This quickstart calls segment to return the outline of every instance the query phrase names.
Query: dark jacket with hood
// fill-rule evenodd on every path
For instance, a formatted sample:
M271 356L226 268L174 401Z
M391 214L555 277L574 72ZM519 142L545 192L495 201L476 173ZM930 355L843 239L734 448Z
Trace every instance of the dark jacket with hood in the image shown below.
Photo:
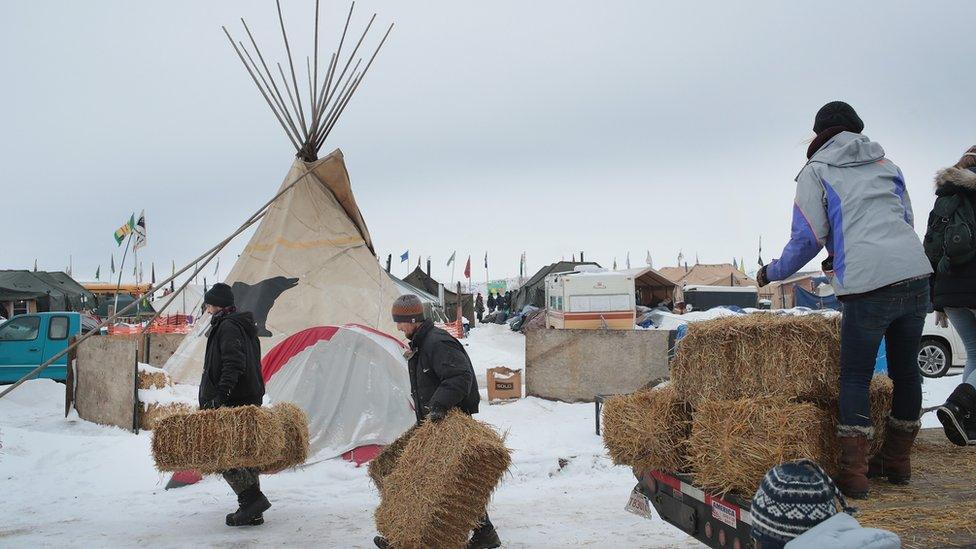
M976 259L965 264L954 266L946 273L935 272L932 299L935 310L942 311L947 307L976 308ZM936 177L936 195L940 197L962 193L976 208L976 169L969 169L947 168L939 172Z
M212 317L207 341L203 372L199 390L199 403L201 408L210 408L217 404L225 406L261 405L265 390L264 382L261 373L261 352L255 323L251 312L221 312Z
M410 354L408 364L412 395L415 403L418 422L422 421L429 413L432 408L440 408L446 410L457 407L469 415L478 412L480 397L478 386L471 362L463 346L445 330L435 327L432 321L426 319L410 340Z

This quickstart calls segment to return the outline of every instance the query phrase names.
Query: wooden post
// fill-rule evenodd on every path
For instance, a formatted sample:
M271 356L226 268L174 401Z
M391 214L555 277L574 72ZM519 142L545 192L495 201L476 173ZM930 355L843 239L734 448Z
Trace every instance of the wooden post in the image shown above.
M463 313L461 287L460 281L458 281L456 287L456 320L460 329L459 331L461 338L465 337L462 318L463 318Z

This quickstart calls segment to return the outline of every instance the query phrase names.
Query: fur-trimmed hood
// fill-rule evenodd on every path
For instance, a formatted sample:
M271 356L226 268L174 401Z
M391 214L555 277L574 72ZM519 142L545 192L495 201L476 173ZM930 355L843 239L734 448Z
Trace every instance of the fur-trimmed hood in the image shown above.
M971 191L976 191L976 173L970 169L963 169L952 167L940 170L935 177L935 185L937 191L948 186L956 186Z

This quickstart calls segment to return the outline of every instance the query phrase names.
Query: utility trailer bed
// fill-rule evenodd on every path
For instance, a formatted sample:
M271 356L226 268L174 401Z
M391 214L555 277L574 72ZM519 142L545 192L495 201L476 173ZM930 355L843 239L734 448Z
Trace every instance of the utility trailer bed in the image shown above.
M913 477L909 486L895 486L881 480L872 480L871 493L868 500L848 500L860 510L855 516L862 525L895 531L901 538L904 549L915 549L976 547L976 447L961 448L948 443L941 429L924 429L919 435L912 455ZM719 496L695 486L689 476L661 471L635 471L638 483L631 495L628 510L651 518L650 507L663 519L710 547L718 549L747 549L752 547L749 503L751 499L733 494Z

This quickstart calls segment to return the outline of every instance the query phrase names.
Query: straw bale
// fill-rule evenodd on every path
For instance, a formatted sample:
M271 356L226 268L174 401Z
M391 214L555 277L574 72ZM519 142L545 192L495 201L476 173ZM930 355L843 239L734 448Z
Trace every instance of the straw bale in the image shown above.
M889 377L885 375L877 375L872 378L870 388L871 410L871 423L876 431L868 454L872 456L879 451L884 441L887 418L890 414L893 392L893 385ZM827 471L832 472L836 471L839 464L840 451L839 442L836 436L836 428L839 423L839 407L836 399L824 407L830 418L830 423L827 429L822 430L823 444L827 450L820 463Z
M702 402L694 412L691 435L688 442L688 456L689 468L697 484L720 493L735 492L745 497L752 497L769 468L786 461L807 458L822 462L828 450L824 445L825 435L832 428L829 413L810 403L800 403L780 398L765 397L734 400Z
M284 436L284 447L278 459L261 467L261 474L272 474L288 468L295 467L304 464L308 457L309 449L309 439L308 418L303 409L289 402L280 402L271 407L271 411L279 420Z
M160 389L173 385L167 373L160 369L147 370L139 369L137 379L138 389Z
M393 442L385 447L382 452L373 459L368 465L368 474L378 489L382 491L383 485L383 481L394 469L408 442L416 432L417 426L413 426Z
M671 369L671 379L681 397L694 406L707 401L762 397L794 398L800 400L823 402L835 399L839 389L840 328L838 319L821 315L784 316L765 313L726 317L689 324L686 336L680 341Z
M409 440L393 470L382 482L381 503L375 513L377 529L396 549L417 549L434 547L444 549L465 547L471 530L476 527L484 513L491 494L511 463L511 458L502 438L491 428L456 410L452 410L440 423L423 422Z
M261 467L278 459L282 455L285 444L285 435L279 417L268 408L253 406L242 406L197 411L189 414L179 414L159 419L153 433L152 450L157 468L162 471L197 470L204 474L242 467Z
M162 418L177 414L182 414L191 413L194 409L191 405L181 402L177 402L166 404L154 403L143 403L139 410L139 427L143 430L152 430Z
M614 463L644 469L659 469L674 472L683 472L686 466L685 457L686 443L691 427L688 407L679 398L671 385L662 388L647 390L625 395L615 396L607 400L603 407L603 437L604 443Z

